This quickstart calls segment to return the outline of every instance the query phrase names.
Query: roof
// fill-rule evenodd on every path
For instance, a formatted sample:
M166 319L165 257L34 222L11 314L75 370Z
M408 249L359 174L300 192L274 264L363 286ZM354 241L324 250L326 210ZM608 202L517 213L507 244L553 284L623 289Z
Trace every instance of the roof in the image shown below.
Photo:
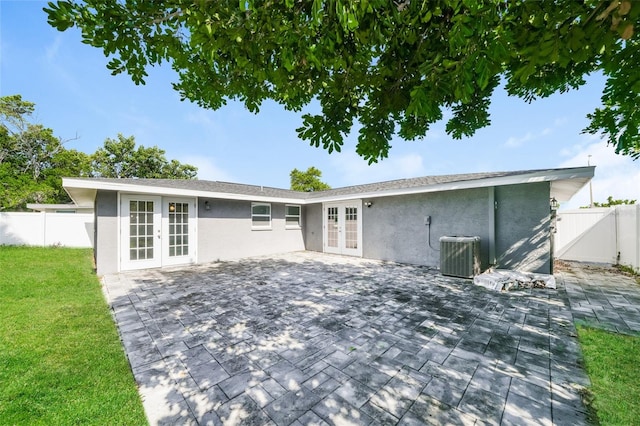
M593 177L595 166L588 167L497 172L428 176L351 186L315 192L302 192L263 186L203 180L155 179L142 179L128 178L124 179L102 178L63 178L63 186L78 206L92 206L97 190L110 190L131 193L145 193L161 195L188 196L242 200L307 204L363 198L369 198L485 187L551 181L551 196L562 202L567 201Z

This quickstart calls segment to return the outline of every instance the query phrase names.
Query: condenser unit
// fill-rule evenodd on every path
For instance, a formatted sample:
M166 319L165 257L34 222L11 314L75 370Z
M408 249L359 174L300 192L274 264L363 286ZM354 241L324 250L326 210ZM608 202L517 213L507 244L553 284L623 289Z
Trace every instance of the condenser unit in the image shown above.
M444 236L440 238L440 269L442 275L452 276L466 278L471 278L481 273L480 256L480 237L470 237Z

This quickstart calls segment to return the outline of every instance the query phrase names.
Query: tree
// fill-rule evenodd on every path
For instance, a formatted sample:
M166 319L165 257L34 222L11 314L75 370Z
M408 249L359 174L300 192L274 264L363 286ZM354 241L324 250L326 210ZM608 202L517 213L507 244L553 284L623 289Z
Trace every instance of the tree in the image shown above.
M290 173L291 190L307 192L320 191L331 189L329 185L321 181L322 172L318 169L312 166L304 172L294 168Z
M181 163L176 160L168 161L165 156L165 151L156 147L146 148L140 145L136 150L134 136L126 137L119 133L116 139L106 138L103 147L97 150L92 156L92 169L95 176L111 178L160 178L183 179L194 179L197 174L197 167Z
M25 208L27 202L56 202L69 200L67 194L62 190L61 179L47 174L64 149L61 140L53 135L53 131L40 125L29 122L29 118L33 113L35 105L30 102L22 100L20 95L0 97L0 210L9 209L13 210Z
M0 210L24 210L27 203L66 203L71 201L62 184L62 177L89 177L93 176L189 179L195 178L197 168L174 160L168 161L163 150L156 147L148 148L141 146L136 149L133 136L128 138L119 135L117 140L106 139L104 146L91 155L76 150L64 148L64 141L54 136L53 130L30 122L30 117L34 112L35 104L22 100L20 95L0 97Z
M597 207L611 207L617 205L632 205L636 204L636 200L620 199L613 199L613 197L612 196L608 196L607 201L602 203L596 202L594 202L594 206Z
M455 138L472 135L476 130L490 124L488 111L491 95L502 80L508 93L529 101L585 85L584 75L602 72L607 78L601 106L588 116L592 120L584 132L601 133L618 153L640 158L640 110L640 62L639 45L640 3L627 0L507 1L440 0L425 2L402 0L292 0L278 1L242 0L238 3L222 1L169 0L164 2L95 0L58 0L44 9L52 26L63 31L76 25L81 31L83 42L102 49L113 74L127 72L136 84L144 83L146 68L167 61L178 72L179 80L174 86L181 96L205 108L218 109L231 99L241 100L250 111L258 112L262 102L271 98L289 110L299 111L315 99L320 103L322 114L305 114L298 135L313 145L339 151L357 121L360 125L356 151L370 163L387 156L393 134L409 140L424 137L431 124L443 118L442 108L453 111L445 129Z

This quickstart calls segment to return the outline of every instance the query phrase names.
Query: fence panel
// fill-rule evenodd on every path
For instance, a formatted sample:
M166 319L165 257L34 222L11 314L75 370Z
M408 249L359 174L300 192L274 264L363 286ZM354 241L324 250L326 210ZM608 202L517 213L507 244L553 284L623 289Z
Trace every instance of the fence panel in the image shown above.
M86 214L56 213L34 212L2 212L0 216L0 245L29 245L40 246L59 245L71 247L93 247L93 240L94 234L93 230L94 214Z
M608 208L583 209L558 212L557 231L555 235L555 257L559 259L613 264L617 263L633 267L636 271L640 271L640 206L632 205L627 205Z
M633 266L638 272L640 269L640 205L631 205L629 206L621 206L617 208L618 218L618 251L620 254L619 263L623 265L628 265Z

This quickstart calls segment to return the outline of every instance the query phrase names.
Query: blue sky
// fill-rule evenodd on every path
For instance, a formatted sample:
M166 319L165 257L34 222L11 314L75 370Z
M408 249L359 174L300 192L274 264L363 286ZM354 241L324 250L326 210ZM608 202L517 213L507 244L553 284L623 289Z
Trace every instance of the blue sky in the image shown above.
M150 69L146 85L136 86L127 75L111 76L106 67L107 60L100 50L81 43L79 30L75 29L61 33L49 26L43 9L46 1L0 1L0 96L17 94L36 104L35 121L54 130L55 135L67 141L66 147L91 153L101 146L106 138L114 138L120 133L134 136L138 144L163 148L168 158L196 165L199 169L198 178L288 188L290 170L315 166L323 172L323 180L333 187L426 175L584 166L591 154L591 164L597 166L593 186L594 201L603 201L609 197L640 200L640 162L618 155L597 136L579 134L587 124L586 114L599 105L604 79L596 75L580 90L527 104L518 98L509 98L501 89L494 94L491 110L492 126L480 130L471 138L456 141L445 134L445 120L435 124L424 139L413 141L393 140L389 158L371 166L355 154L356 131L346 141L342 153L330 154L297 138L295 130L301 123L300 113L285 112L278 104L265 103L258 115L251 114L240 103L231 103L217 111L203 110L193 103L181 102L170 84L177 80L170 66ZM588 188L584 188L571 202L563 204L561 208L573 208L590 203Z

